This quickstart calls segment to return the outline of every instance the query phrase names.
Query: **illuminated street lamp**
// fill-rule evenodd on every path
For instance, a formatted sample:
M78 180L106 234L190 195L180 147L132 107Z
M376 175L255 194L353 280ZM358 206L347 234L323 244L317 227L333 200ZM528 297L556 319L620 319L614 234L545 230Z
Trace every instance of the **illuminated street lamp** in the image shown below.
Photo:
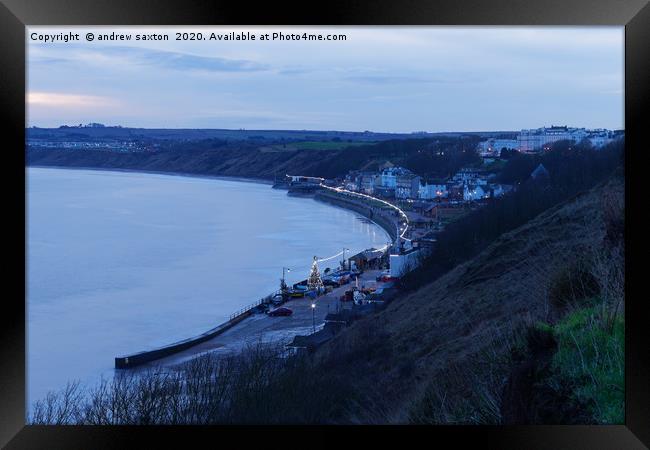
M316 307L315 303L312 302L311 304L312 314L313 332L314 334L315 332L315 307Z

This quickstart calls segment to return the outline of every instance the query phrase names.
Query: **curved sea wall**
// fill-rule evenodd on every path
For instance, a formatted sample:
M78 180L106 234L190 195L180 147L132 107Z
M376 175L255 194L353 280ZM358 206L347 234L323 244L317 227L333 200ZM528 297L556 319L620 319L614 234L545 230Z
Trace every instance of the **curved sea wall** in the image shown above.
M215 337L219 335L251 315L253 310L257 303L236 313L226 322L197 336L183 340L158 348L127 355L115 357L115 369L128 369L176 354ZM380 205L374 206L365 201L351 198L341 193L321 190L315 194L314 199L357 212L371 220L384 229L394 242L397 236L397 218L393 212Z
M335 192L330 190L321 190L315 194L314 199L332 204L343 208L352 210L366 217L374 222L387 232L394 242L397 237L397 229L398 221L393 212L379 206L375 207L360 199L354 199L344 194Z
M221 334L246 318L253 314L251 308L226 322L198 336L179 341L169 345L152 350L139 352L137 353L123 356L115 357L115 369L125 369L134 367L172 355L192 347L215 337Z

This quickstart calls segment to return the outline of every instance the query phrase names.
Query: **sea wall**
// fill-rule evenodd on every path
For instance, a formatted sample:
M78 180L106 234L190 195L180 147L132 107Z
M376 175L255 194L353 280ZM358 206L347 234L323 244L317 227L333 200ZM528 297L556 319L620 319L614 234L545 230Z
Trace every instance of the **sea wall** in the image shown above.
M226 322L200 335L173 343L156 349L115 357L115 369L128 369L173 355L213 338L221 334L251 315L255 304L236 313ZM392 240L396 240L397 232L396 228L397 218L393 216L393 212L379 206L372 206L363 201L349 198L347 196L330 191L318 191L313 198L317 200L354 211L373 221L388 233Z
M115 369L126 369L134 367L166 357L187 349L213 338L219 335L251 315L252 315L252 308L234 317L222 324L196 337L190 338L162 347L156 349L118 357L115 358Z
M350 198L343 194L339 194L329 190L321 190L315 194L314 199L332 204L343 208L352 210L368 218L384 229L389 235L394 242L397 237L397 217L394 217L392 211L387 211L378 207L374 207L363 201Z

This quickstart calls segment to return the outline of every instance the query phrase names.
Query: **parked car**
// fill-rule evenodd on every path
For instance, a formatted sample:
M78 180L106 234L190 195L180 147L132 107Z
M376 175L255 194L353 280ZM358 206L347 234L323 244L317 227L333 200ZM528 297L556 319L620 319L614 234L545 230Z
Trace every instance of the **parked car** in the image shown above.
M291 316L293 312L291 309L284 307L280 307L269 312L268 315L271 316Z
M323 280L323 284L324 286L328 286L339 287L340 285L341 284L337 280L330 278Z
M283 302L283 297L281 294L277 294L272 298L271 303L276 306L278 306L282 304Z
M384 281L383 278L387 276L390 276L390 272L389 271L385 271L381 273L376 277L376 281Z
M353 291L351 290L347 290L344 295L343 295L338 299L342 302L352 301L353 299Z
M391 277L390 274L382 274L384 275L380 275L377 279L377 281L385 282L396 281L399 279L395 277Z

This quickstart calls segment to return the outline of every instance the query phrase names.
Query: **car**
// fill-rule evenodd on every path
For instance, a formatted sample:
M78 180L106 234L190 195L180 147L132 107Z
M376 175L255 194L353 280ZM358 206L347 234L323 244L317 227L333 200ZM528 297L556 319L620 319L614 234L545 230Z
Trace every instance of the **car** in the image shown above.
M398 278L390 276L389 274L384 274L379 277L378 277L377 281L386 282L397 281L398 279Z
M352 301L353 299L353 292L352 290L349 290L345 291L344 295L340 296L339 300L342 302Z
M268 315L271 316L291 316L293 312L291 309L284 307L280 307L269 312Z
M326 286L340 287L340 283L337 281L333 279L324 279L323 281L323 285Z

